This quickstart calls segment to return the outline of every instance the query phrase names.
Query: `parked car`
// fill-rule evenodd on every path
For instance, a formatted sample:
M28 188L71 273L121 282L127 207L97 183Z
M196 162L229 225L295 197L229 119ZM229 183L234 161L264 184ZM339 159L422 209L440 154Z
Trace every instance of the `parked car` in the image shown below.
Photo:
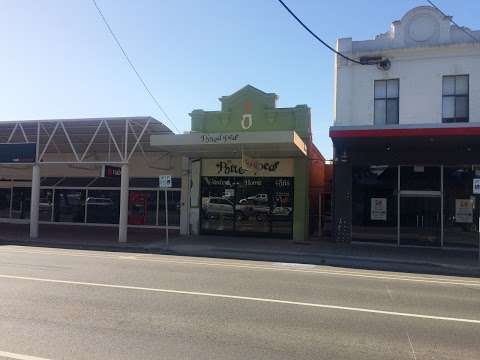
M244 220L248 219L253 216L255 217L257 221L261 222L266 220L270 212L270 208L265 202L251 199L241 199L235 208L237 220Z
M219 197L210 197L205 199L205 201L202 206L203 214L205 218L213 218L223 216L233 216L234 210L234 206L232 202L226 199Z
M268 201L268 194L262 193L252 196L248 197L247 196L247 200L253 200L265 203L269 202Z
M290 207L286 207L278 206L273 208L271 213L272 217L287 217L291 216L292 212L292 208Z

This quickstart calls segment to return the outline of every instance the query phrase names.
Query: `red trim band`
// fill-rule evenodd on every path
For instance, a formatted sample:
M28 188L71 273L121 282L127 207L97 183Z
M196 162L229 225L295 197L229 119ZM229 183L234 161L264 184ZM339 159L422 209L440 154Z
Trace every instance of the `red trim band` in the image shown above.
M460 127L456 128L420 128L386 129L376 129L354 130L330 130L330 138L351 138L374 137L420 137L443 136L480 136L480 127Z

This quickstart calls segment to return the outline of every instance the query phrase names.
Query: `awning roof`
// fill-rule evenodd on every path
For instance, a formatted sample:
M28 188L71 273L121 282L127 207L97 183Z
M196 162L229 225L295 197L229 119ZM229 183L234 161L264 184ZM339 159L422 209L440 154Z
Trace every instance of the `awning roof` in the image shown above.
M242 151L246 153L250 156L273 157L302 157L307 155L307 146L305 143L295 131L271 131L267 132L248 132L226 133L193 133L178 135L152 135L150 138L150 145L162 151L174 152L191 157L225 157L240 156Z
M0 121L0 144L36 144L37 152L37 161L45 164L50 163L127 163L134 153L140 152L144 155L149 152L159 152L159 150L150 146L150 136L157 134L173 134L171 130L159 121L151 117L117 117L111 118L59 119L46 120Z
M50 146L46 149L46 153L71 153L71 148L64 133L62 126L64 127L74 146L79 153L85 150L95 134L95 138L91 145L90 150L94 152L101 153L108 152L112 146L112 139L110 133L117 142L119 146L123 146L125 135L125 123L128 119L130 125L128 129L129 143L133 145L135 143L134 132L138 137L146 124L147 126L140 142L145 152L156 151L150 147L149 136L155 134L172 134L171 130L161 122L151 117L115 117L113 118L93 118L71 119L34 120L14 121L0 121L0 143L37 143L37 124L40 124L40 143L41 147L46 144L50 137ZM103 121L103 126L99 126ZM62 125L57 127L57 123Z

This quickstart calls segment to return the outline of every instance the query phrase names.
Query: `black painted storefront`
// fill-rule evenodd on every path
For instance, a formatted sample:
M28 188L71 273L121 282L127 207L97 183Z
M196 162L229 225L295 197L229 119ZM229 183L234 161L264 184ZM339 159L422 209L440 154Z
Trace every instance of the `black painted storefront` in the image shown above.
M408 136L342 137L333 137L334 147L334 239L339 242L361 241L396 245L474 247L478 246L478 222L480 202L480 196L473 194L473 178L480 178L480 138L476 136Z

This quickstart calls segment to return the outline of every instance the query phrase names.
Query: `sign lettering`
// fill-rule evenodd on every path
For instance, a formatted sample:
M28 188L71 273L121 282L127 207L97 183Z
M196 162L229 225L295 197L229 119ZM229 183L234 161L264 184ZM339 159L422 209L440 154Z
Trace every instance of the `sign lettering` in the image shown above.
M213 143L211 144L228 143L235 143L239 141L239 134L217 134L213 135L203 134L200 139L202 143L208 144Z

